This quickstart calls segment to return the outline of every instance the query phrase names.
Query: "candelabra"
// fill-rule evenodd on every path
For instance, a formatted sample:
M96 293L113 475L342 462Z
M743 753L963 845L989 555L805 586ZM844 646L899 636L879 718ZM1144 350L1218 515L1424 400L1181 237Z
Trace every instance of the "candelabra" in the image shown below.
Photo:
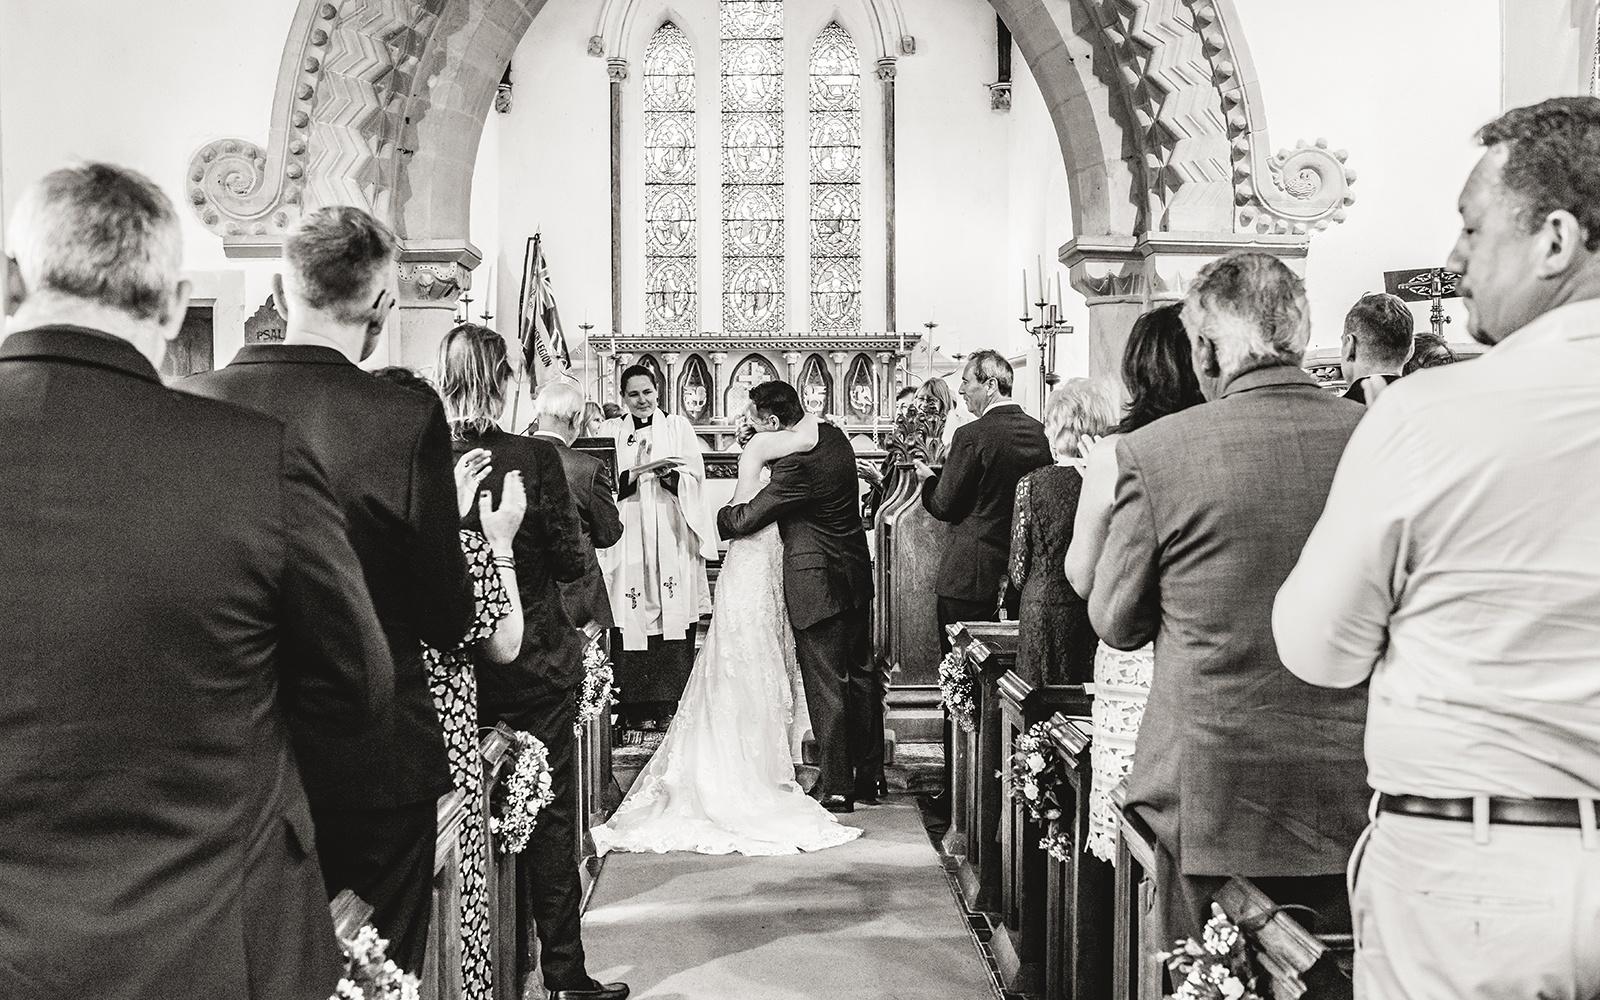
M588 391L588 384L589 378L594 378L595 367L593 363L594 352L589 332L595 327L587 319L579 325L579 329L583 331L584 341L585 365L590 377L584 380L585 386L585 397L586 401L592 398Z
M1038 350L1039 377L1038 382L1040 413L1043 413L1045 400L1051 388L1061 380L1056 373L1056 337L1063 334L1070 335L1073 331L1072 325L1061 322L1058 306L1042 299L1033 303L1039 314L1037 323L1031 314L1018 317L1026 333L1034 339Z

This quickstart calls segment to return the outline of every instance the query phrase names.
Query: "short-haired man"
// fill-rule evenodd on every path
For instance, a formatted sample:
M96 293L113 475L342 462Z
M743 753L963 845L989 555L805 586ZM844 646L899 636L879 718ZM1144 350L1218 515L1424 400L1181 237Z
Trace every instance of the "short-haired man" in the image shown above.
M1351 869L1357 935L1356 996L1370 998L1600 997L1600 622L1600 226L1600 99L1573 96L1509 111L1477 133L1486 149L1460 196L1462 229L1447 266L1459 273L1472 337L1491 348L1482 357L1393 385L1351 439L1321 519L1277 599L1274 626L1284 663L1308 682L1339 688L1371 681L1366 753L1370 784L1379 794L1364 850Z
M208 996L270 1000L325 1000L342 970L314 848L311 819L281 711L288 704L303 728L356 738L387 710L388 652L321 464L293 431L276 419L164 388L155 368L184 318L189 288L180 278L181 224L170 202L151 181L122 167L90 164L53 172L23 195L11 217L11 300L20 303L0 352L0 768L0 996L11 998L115 997L137 1000Z
M1307 904L1320 914L1319 929L1338 929L1348 918L1342 873L1365 820L1366 789L1361 764L1363 693L1320 689L1285 671L1272 641L1271 602L1318 516L1345 443L1364 409L1325 393L1301 367L1309 326L1303 283L1284 263L1263 253L1234 253L1200 269L1182 307L1197 374L1217 380L1218 398L1156 421L1118 439L1116 500L1090 599L1090 618L1104 643L1128 651L1155 641L1154 675L1127 789L1127 811L1148 826L1157 843L1158 924L1164 940L1199 935L1215 892L1234 874L1252 878L1279 904Z
M421 655L421 642L440 650L455 647L470 621L474 607L461 546L450 440L441 402L369 375L355 365L372 352L395 300L388 289L396 243L385 225L357 207L328 207L306 215L285 241L286 272L274 278L274 297L287 322L283 344L246 344L225 369L185 379L183 389L273 415L301 431L323 461L341 506L392 655L396 707L392 723L361 739L327 738L296 728L296 750L317 825L317 842L330 897L348 887L374 907L373 924L390 943L389 956L405 970L420 974L430 914L437 797L453 789L442 733Z
M1346 315L1341 340L1341 370L1348 387L1343 397L1357 403L1367 404L1375 400L1384 387L1398 379L1414 348L1414 316L1404 302L1396 296L1386 293L1369 293L1362 296Z
M550 440L560 454L562 466L579 515L586 570L581 580L560 583L562 599L572 624L580 629L592 622L610 630L615 622L596 550L610 548L622 538L623 528L614 498L612 475L603 461L571 447L578 437L586 406L582 393L568 381L556 380L541 388L533 404L537 427L532 436Z
M950 648L946 626L961 621L992 621L998 618L999 588L1006 576L1017 482L1030 471L1052 464L1053 456L1042 425L1012 400L1013 368L996 350L979 350L967 360L959 393L977 419L956 428L942 470L936 471L919 459L915 464L924 505L932 516L951 525L950 540L942 555L935 584L936 612L942 649Z

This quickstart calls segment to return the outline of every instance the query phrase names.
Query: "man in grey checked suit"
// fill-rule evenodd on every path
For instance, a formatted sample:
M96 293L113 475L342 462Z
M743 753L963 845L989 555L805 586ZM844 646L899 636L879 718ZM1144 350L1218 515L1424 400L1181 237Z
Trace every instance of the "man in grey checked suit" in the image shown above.
M1365 691L1318 688L1297 679L1279 661L1271 630L1272 601L1322 510L1339 457L1364 410L1325 392L1299 367L1310 332L1302 283L1281 261L1260 253L1235 253L1207 266L1198 275L1183 307L1198 373L1216 380L1215 401L1169 416L1119 439L1117 499L1089 606L1092 622L1106 644L1126 650L1156 641L1154 678L1128 782L1127 810L1147 825L1157 841L1158 920L1166 939L1199 934L1215 891L1232 875L1249 876L1279 903L1302 903L1321 913L1318 930L1349 921L1342 872L1365 821L1366 786L1362 750Z

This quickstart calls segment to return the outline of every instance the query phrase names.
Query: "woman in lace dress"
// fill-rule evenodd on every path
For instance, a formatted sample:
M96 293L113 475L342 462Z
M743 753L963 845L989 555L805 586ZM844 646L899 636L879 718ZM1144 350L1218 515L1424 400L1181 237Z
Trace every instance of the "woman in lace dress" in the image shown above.
M783 595L783 544L775 523L751 536L731 542L719 576L712 622L665 739L608 823L591 831L598 851L730 853L774 855L826 849L854 839L862 831L843 826L796 783L791 741L798 671ZM746 501L759 491L765 466L780 456L812 449L819 439L816 419L809 416L792 430L756 434L741 456L734 504Z
M1052 393L1046 403L1044 424L1057 464L1032 471L1019 481L1014 505L1008 583L1019 594L1017 673L1032 684L1079 684L1091 681L1097 638L1089 621L1086 602L1073 590L1064 576L1064 558L1072 536L1082 480L1079 468L1081 441L1102 436L1115 419L1114 404L1106 386L1089 379L1075 377Z
M1190 342L1180 319L1180 304L1175 303L1146 312L1135 322L1124 351L1120 373L1129 399L1125 415L1108 436L1088 449L1084 478L1065 566L1066 576L1079 595L1088 600L1094 584L1095 567L1108 530L1118 472L1115 445L1117 437L1205 400L1191 362ZM1114 862L1115 827L1109 794L1130 772L1135 743L1151 681L1153 653L1150 645L1134 651L1119 651L1101 644L1095 653L1093 714L1094 730L1091 757L1093 771L1088 849L1097 857Z

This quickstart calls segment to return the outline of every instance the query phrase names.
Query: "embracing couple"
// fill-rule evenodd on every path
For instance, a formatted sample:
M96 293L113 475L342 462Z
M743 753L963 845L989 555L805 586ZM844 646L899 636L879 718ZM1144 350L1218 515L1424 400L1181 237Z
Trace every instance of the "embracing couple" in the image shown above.
M825 849L854 839L861 831L840 825L832 814L850 812L859 803L877 802L883 765L883 693L870 645L871 563L859 513L855 456L843 432L805 413L793 385L774 380L752 388L740 436L744 444L735 496L717 515L718 531L731 540L717 584L714 617L666 737L610 821L593 831L598 850L768 855ZM794 761L808 712L821 772L809 796L796 781Z

